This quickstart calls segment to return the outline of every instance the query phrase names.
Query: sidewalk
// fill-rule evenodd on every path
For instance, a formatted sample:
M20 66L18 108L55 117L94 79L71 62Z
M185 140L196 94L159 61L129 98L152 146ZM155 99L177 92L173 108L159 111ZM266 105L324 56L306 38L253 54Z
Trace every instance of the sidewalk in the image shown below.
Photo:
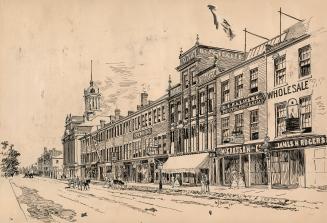
M232 189L228 187L224 186L210 186L210 192L206 194L220 193L227 194L244 195L253 196L268 197L273 198L293 200L302 201L323 202L327 202L327 190L323 191L319 191L315 189L307 188L285 189L269 189L265 187L260 186L256 187L255 186L248 188ZM163 190L174 191L197 192L197 193L201 192L201 186L196 186L191 187L189 186L181 186L177 188L173 188L169 185L163 185ZM141 183L127 183L128 187L146 187L156 189L158 189L158 184L148 183L149 184Z
M27 221L23 212L20 207L15 195L15 194L9 181L9 179L1 177L0 178L0 205L1 209L0 214L0 222L14 222L16 223L27 222Z
M232 196L234 195L254 197L262 197L279 199L290 200L302 201L309 202L327 202L327 190L321 191L316 189L308 188L282 189L269 189L265 186L254 186L247 188L232 189L226 186L210 186L210 193L204 193L202 194L208 196L216 194L224 194ZM163 193L172 192L176 193L196 194L201 195L201 186L183 186L172 188L172 186L163 184ZM134 190L140 190L145 191L150 190L153 192L158 190L158 184L152 183L141 183L127 182L127 189ZM95 185L104 185L104 181L91 180L91 183Z

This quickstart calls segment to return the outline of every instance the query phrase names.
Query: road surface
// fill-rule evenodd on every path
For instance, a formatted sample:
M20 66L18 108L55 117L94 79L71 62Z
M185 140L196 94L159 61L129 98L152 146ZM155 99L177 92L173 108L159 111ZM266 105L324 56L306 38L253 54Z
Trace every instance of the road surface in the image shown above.
M321 202L313 203L300 202L288 209L279 209L254 205L248 202L202 198L176 194L171 195L142 191L129 190L109 189L99 185L91 185L90 190L82 191L75 189L66 188L67 185L61 181L45 178L34 178L30 179L17 176L9 180L13 191L21 209L25 217L28 222L106 222L114 223L129 222L137 223L172 222L192 223L207 222L242 222L250 219L254 222L323 222L327 218L326 204ZM2 219L0 214L0 222L16 222L15 217L8 219ZM1 199L9 195L1 191ZM311 217L309 219L302 219L304 214ZM321 192L326 196L327 192Z

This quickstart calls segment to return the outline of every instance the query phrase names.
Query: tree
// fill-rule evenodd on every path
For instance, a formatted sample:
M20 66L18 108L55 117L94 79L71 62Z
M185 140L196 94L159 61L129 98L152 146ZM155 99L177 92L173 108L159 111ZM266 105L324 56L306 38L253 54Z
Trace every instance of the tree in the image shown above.
M8 151L7 150L4 157L1 161L1 169L5 176L12 176L18 173L18 165L19 167L18 156L22 155L19 152L13 148L14 146L12 143ZM5 148L7 147L5 146L4 146Z

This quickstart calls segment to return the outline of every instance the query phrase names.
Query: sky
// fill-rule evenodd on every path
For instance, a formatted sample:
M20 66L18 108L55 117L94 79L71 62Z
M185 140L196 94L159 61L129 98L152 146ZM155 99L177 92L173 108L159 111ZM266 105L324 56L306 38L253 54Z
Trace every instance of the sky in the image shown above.
M93 78L100 88L103 98L103 115L113 114L115 108L120 108L124 116L128 110L135 110L139 100L139 93L146 88L152 101L166 93L169 74L174 84L179 81L179 75L175 69L179 62L178 58L181 47L185 51L195 44L197 33L201 44L240 50L244 50L244 34L242 30L246 28L250 31L269 38L276 36L279 32L279 6L283 11L302 19L316 17L318 22L326 21L320 1L315 0L307 1L291 0L287 1L237 0L140 0L136 1L130 0L54 0L0 0L0 141L9 140L22 154L20 161L23 166L34 163L43 150L43 147L62 149L61 138L64 131L65 118L67 114L82 115L84 110L83 91L88 87L90 79L90 60L93 59ZM208 3L215 6L218 17L227 19L236 35L231 42L221 29L215 30L212 15L207 7ZM263 41L260 39L248 36L247 48L253 47ZM294 24L294 20L283 17L282 29Z

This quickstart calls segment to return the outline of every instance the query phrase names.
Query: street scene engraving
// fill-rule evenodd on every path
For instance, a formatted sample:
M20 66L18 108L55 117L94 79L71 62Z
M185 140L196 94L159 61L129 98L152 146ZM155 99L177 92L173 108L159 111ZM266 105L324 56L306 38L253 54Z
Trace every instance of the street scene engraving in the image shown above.
M114 0L42 1L0 0L0 97L1 101L0 114L0 222L141 222L325 222L327 215L327 103L325 65L326 43L325 14L322 3L290 0L286 2L249 0L243 1L183 1Z

